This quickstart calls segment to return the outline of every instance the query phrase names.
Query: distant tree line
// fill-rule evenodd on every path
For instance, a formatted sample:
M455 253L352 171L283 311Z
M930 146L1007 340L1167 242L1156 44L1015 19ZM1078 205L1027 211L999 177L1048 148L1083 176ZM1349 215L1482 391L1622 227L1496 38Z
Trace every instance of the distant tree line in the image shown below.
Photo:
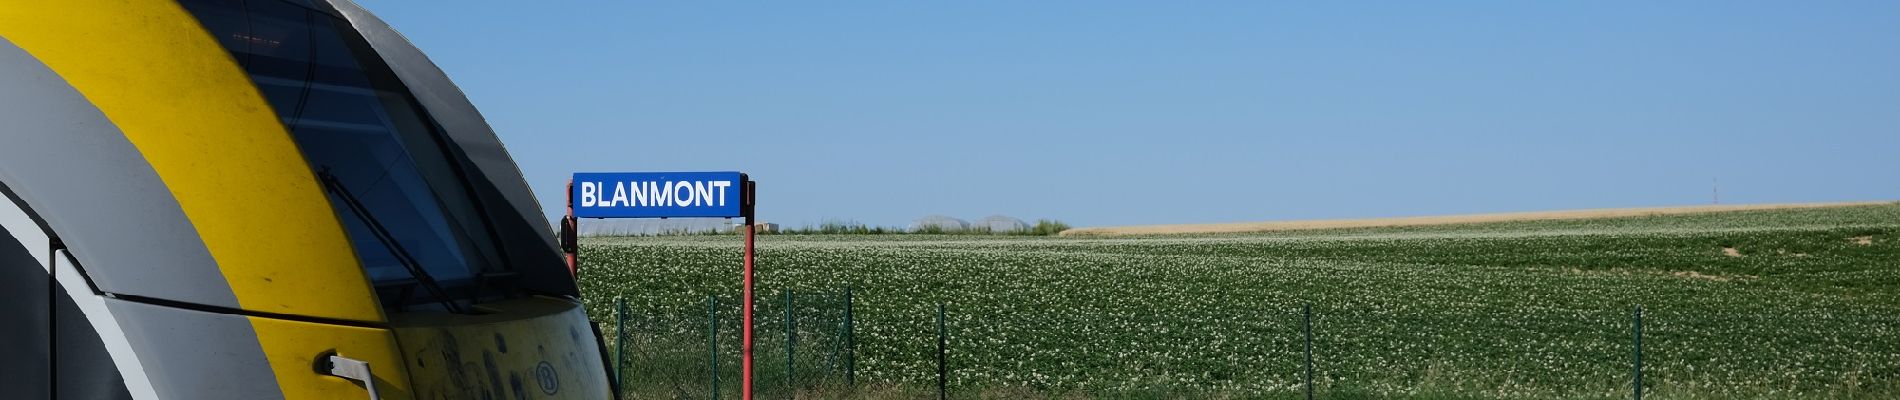
M931 225L908 229L898 227L874 226L848 220L829 220L815 226L807 225L795 228L787 228L781 229L773 234L802 235L815 235L838 234L845 235L912 234L961 235L999 235L1022 236L1052 236L1072 227L1058 220L1046 219L1039 219L1035 224L1025 229L1002 231L995 231L987 226L976 226L960 228Z
M796 235L876 235L899 234L1024 236L1053 236L1072 227L1058 220L1042 219L1022 229L996 230L988 226L947 227L939 225L927 225L911 228L888 226L874 226L851 220L832 219L816 224L790 228L782 227L775 230L761 230L759 234ZM680 226L641 231L612 229L588 232L583 236L707 236L732 235L743 232L739 229L697 226Z

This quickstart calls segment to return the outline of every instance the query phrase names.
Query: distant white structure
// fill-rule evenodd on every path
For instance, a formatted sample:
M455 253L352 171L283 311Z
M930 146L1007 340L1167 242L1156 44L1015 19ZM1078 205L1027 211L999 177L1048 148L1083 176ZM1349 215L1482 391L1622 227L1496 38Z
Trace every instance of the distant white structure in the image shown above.
M767 222L755 222L754 233L777 233L780 229L779 224ZM734 232L742 232L738 229L744 225L734 225Z
M910 225L909 230L914 232L934 229L944 231L960 231L969 229L970 225L965 221L953 217L938 215L933 215L917 219Z
M1025 231L1029 229L1030 225L1019 219L1001 215L992 215L982 219L974 225L976 229L986 229L990 232L1003 233Z

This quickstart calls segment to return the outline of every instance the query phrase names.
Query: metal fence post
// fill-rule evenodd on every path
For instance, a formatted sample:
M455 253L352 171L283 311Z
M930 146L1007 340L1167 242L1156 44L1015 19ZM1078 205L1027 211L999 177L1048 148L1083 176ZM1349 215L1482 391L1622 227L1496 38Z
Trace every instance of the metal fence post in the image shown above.
M614 381L619 388L624 391L625 384L624 380L625 372L624 373L626 338L627 340L625 320L627 312L625 305L624 298L616 296L615 300L616 328L616 345L614 363Z
M937 348L938 378L939 400L947 400L947 367L946 358L947 336L945 325L945 308L943 303L939 303L937 309L937 323L938 339Z
M1643 395L1642 360L1642 309L1641 305L1637 305L1634 309L1632 322L1633 328L1633 359L1632 374L1633 396L1635 400L1641 400Z
M1305 386L1307 399L1310 400L1314 398L1314 390L1312 380L1313 370L1312 334L1311 321L1312 315L1310 302L1304 304L1303 311L1303 327L1305 351Z
M708 338L709 360L709 397L715 400L719 398L718 385L717 331L716 304L716 297L709 295L707 300L708 308Z
M854 299L851 287L847 287L845 293L845 343L846 347L845 351L846 379L848 386L855 386L855 342L854 307Z

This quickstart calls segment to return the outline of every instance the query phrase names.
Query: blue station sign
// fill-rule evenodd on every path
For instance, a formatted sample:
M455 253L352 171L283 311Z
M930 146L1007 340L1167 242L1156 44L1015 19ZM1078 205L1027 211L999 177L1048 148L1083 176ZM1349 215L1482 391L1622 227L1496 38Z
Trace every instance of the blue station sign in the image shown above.
M575 218L664 218L687 217L744 217L746 176L739 172L724 171L720 172L625 172L577 173L573 174L572 202Z

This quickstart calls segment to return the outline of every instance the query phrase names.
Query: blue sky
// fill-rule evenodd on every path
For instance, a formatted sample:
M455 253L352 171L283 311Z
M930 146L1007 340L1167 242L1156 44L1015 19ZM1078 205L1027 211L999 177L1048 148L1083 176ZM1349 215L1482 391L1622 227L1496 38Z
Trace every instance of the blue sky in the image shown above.
M1720 179L1722 203L1900 200L1900 2L1410 2L1377 4L1230 2L638 2L437 2L361 0L430 55L460 85L498 131L551 214L556 216L566 175L576 171L744 170L760 182L760 218L793 225L835 218L894 226L931 213L973 218L994 214L1101 225L1365 217L1710 203L1711 179Z

